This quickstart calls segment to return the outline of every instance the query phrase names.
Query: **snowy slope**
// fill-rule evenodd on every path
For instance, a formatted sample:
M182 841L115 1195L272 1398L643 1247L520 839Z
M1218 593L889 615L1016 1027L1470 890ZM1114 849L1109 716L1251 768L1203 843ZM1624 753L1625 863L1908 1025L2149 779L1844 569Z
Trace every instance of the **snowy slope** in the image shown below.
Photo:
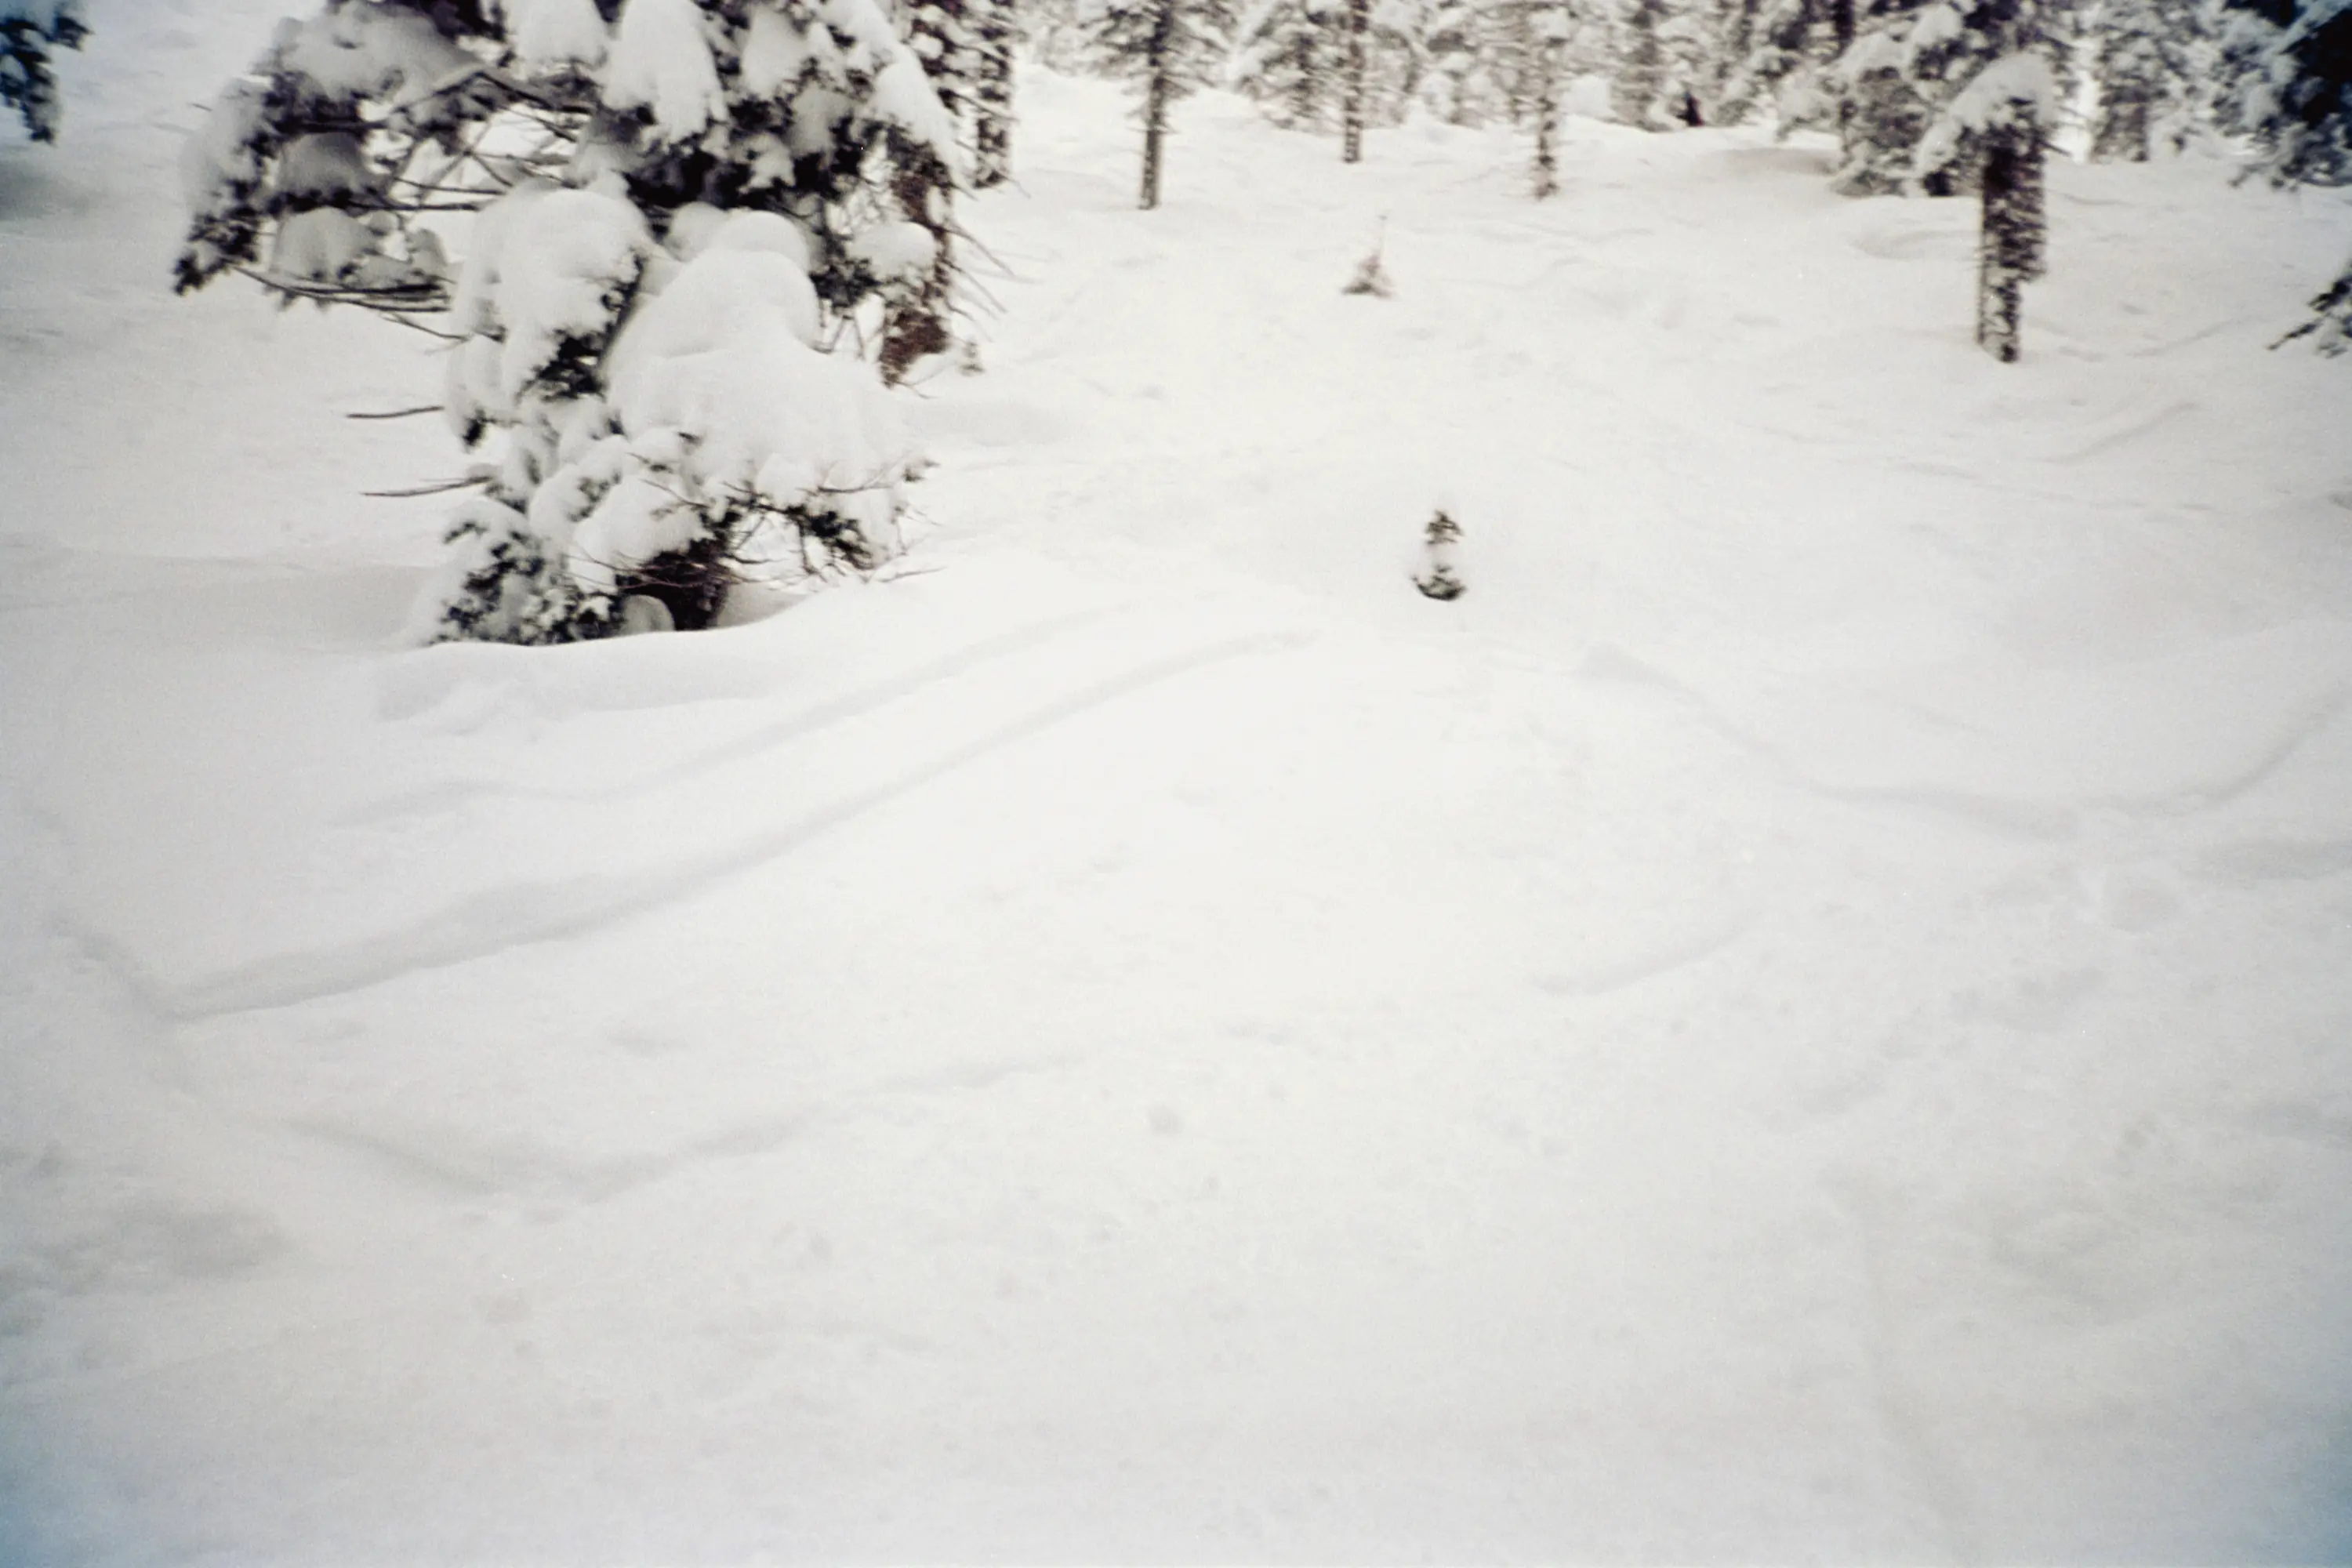
M970 205L996 258L985 371L907 395L937 460L903 568L749 627L549 650L394 645L407 596L436 557L435 505L357 497L455 470L432 423L341 419L430 398L429 344L367 321L165 294L174 140L274 7L124 3L94 10L58 148L0 147L0 1561L2343 1559L2352 1538L2352 456L2347 367L2263 348L2352 244L2352 207L2238 186L2213 163L2054 171L2053 277L2028 292L2025 363L2000 367L1969 343L1969 210L1832 196L1816 146L1573 124L1559 202L1527 203L1507 137L1425 126L1376 134L1360 168L1217 96L1185 105L1159 214L1132 210L1133 134L1114 89L1029 73L1016 186ZM1467 597L1438 606L1406 584L1421 522L1441 502L1465 523ZM1339 292L1384 221L1391 300Z

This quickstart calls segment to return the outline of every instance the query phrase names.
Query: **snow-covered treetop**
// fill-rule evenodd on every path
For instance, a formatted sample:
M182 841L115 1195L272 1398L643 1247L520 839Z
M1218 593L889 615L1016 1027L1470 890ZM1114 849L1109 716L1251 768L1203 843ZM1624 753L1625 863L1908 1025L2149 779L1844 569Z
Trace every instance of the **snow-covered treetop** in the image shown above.
M875 0L625 0L609 22L595 0L329 0L313 16L285 21L248 78L231 84L184 154L184 181L194 223L179 269L184 289L240 268L289 292L437 309L449 281L424 220L436 212L474 210L524 178L583 188L616 177L636 206L658 217L691 203L780 210L808 227L830 296L846 302L874 283L841 245L849 224L835 207L876 147L926 148L950 171L959 167L953 126L911 54L898 43ZM331 209L348 221L301 216Z

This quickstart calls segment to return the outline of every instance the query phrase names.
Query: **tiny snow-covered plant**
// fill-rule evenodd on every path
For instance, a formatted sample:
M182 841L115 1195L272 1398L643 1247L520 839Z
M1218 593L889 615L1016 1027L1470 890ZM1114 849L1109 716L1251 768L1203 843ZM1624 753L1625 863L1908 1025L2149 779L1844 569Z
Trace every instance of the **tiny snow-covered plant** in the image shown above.
M1359 264L1342 292L1347 295L1388 298L1392 294L1392 286L1383 266L1384 221L1381 233L1376 239L1373 248Z
M465 444L492 443L480 494L452 519L450 565L421 609L423 635L544 643L602 636L629 625L709 626L747 580L783 592L889 554L911 448L894 406L856 347L937 300L943 191L959 165L951 123L919 65L872 0L327 0L311 17L285 21L248 76L230 84L183 159L192 224L177 270L183 291L240 272L278 295L425 320L451 344L443 408ZM467 214L462 258L450 255L437 224Z
M1456 548L1463 534L1460 526L1445 510L1438 510L1424 528L1421 565L1413 579L1416 588L1426 597L1447 602L1462 595L1467 587L1459 575Z
M0 0L0 106L16 108L31 140L53 142L58 126L59 104L52 61L55 47L79 49L88 32L78 0Z

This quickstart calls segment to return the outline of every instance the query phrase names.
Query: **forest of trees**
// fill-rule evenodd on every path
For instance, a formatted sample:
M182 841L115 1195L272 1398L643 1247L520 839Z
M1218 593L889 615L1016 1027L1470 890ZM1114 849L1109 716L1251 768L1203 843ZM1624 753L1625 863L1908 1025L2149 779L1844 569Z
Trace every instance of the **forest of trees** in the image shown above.
M957 199L1016 174L1015 51L1131 81L1142 131L1139 205L1160 204L1173 114L1190 92L1231 85L1286 128L1336 136L1339 160L1378 163L1378 132L1414 114L1519 130L1532 197L1559 197L1558 140L1570 87L1597 80L1613 118L1654 134L1752 121L1833 138L1832 184L1854 197L1971 197L1979 206L1978 342L2003 362L2019 357L2022 286L2045 269L2044 160L2062 142L2097 159L2149 160L2203 137L2242 149L2248 172L2286 184L2352 181L2352 0L326 0L226 89L191 149L183 290L238 273L284 299L365 307L450 344L444 411L457 439L487 455L447 488L473 491L451 527L456 559L431 608L430 635L547 642L713 622L737 586L866 569L892 552L909 448L884 388L956 350L968 292ZM82 39L72 0L0 0L0 83L37 138L55 133L57 93L48 49ZM2290 334L2335 353L2352 342L2352 268ZM472 215L463 258L443 240L443 215Z

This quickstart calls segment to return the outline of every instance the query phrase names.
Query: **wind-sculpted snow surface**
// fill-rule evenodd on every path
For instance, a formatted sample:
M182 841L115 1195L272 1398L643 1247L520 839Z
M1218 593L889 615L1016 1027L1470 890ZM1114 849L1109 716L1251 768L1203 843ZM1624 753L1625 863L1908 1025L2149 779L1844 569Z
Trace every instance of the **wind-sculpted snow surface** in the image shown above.
M396 335L235 295L165 299L175 127L270 21L240 0L226 21L107 19L58 148L0 148L0 1562L2342 1560L2352 1371L2352 380L2268 342L2352 237L2352 209L2238 184L2209 162L2052 169L2053 262L2014 367L1973 348L1966 204L1844 202L1824 192L1825 142L1568 122L1557 202L1528 205L1507 136L1375 128L1356 167L1215 93L1187 105L1181 179L1156 215L1131 210L1132 135L1115 86L1025 76L1021 179L959 215L1004 268L986 370L887 395L934 466L907 491L921 525L893 568L751 626L547 648L399 645L401 613L438 553L433 507L356 496L446 470L434 421L343 421L429 401L440 367ZM710 214L671 234L647 364L802 344L791 242ZM1425 524L1459 521L1461 599L1412 590ZM584 46L591 6L517 9L551 59ZM1390 298L1340 292L1378 235ZM792 387L762 382L736 415L789 420ZM690 115L693 85L647 67L646 93ZM653 432L667 391L614 376Z

